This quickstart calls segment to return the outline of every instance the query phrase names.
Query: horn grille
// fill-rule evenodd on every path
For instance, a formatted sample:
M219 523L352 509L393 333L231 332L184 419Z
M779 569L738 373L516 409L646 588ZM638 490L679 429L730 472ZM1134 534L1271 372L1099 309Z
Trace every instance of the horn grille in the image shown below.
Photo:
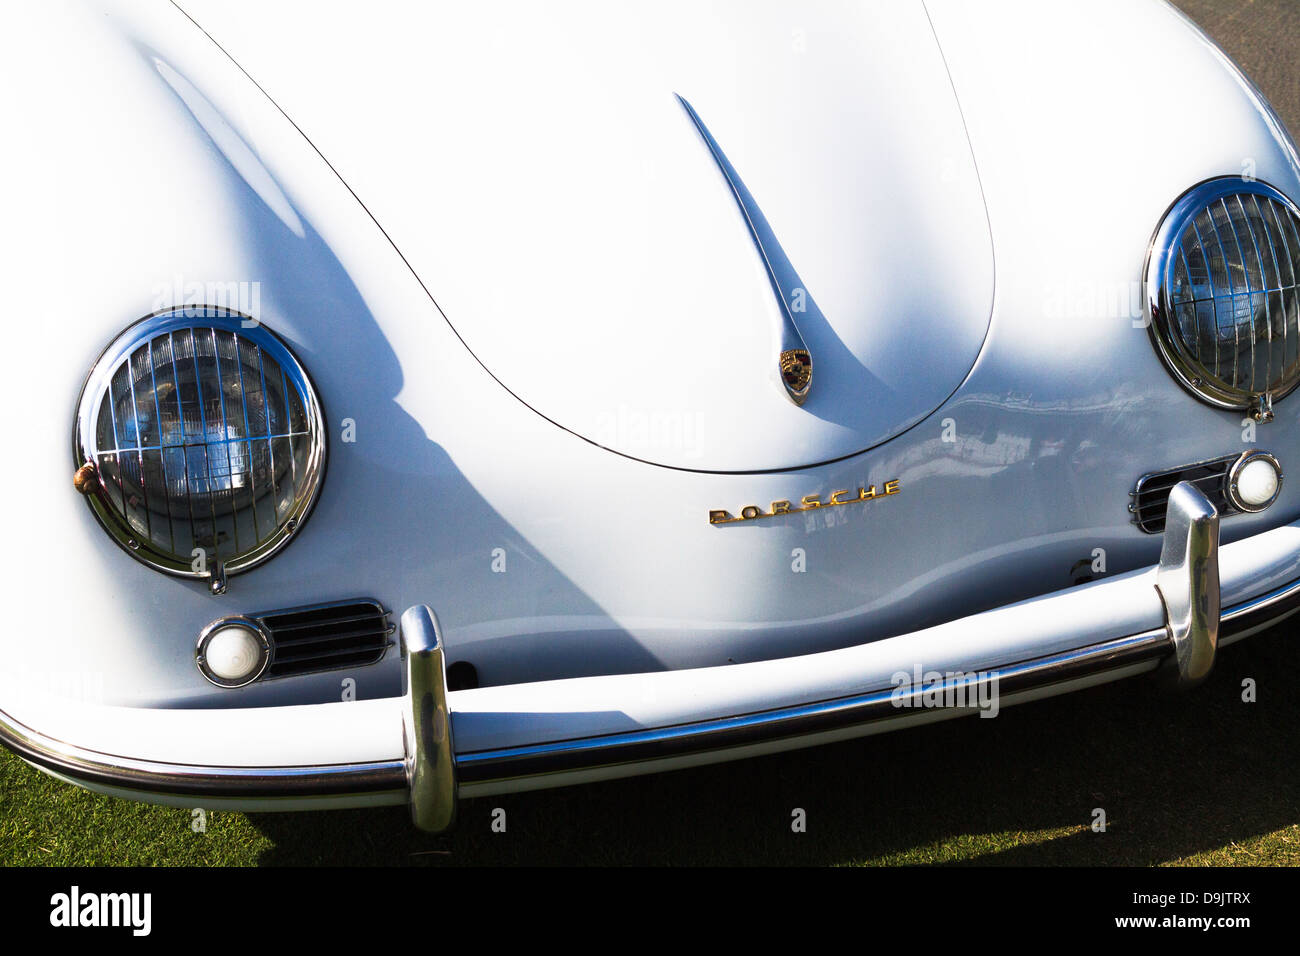
M267 670L267 678L290 676L316 671L368 665L381 660L391 643L390 636L395 628L388 618L388 611L378 601L362 599L351 601L255 614L268 633L272 647L271 661Z
M1230 455L1221 458L1143 475L1138 479L1129 508L1133 522L1146 534L1159 534L1164 531L1169 497L1174 487L1182 481L1188 481L1207 497L1222 517L1240 513L1227 494L1228 474L1241 455Z

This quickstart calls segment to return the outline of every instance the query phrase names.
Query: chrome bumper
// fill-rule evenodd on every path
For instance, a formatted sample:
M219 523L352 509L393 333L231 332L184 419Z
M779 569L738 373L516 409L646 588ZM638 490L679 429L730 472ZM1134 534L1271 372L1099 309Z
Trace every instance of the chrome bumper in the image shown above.
M899 705L898 689L884 681L845 693L764 709L724 710L725 716L641 726L625 732L566 734L557 714L537 713L524 702L509 712L453 713L454 696L447 692L442 642L435 613L423 605L408 609L400 622L405 674L405 696L379 701L259 709L249 720L281 723L276 732L325 735L366 723L381 739L382 759L280 766L214 766L120 756L34 730L0 706L0 739L25 760L60 777L100 791L179 805L261 809L409 803L416 826L436 832L452 824L458 796L528 789L647 772L830 741L974 711L970 707L923 712ZM1166 625L988 668L980 679L995 681L1003 705L1160 668L1179 685L1191 686L1208 675L1220 642L1262 628L1300 609L1300 579L1220 611L1218 517L1212 505L1189 484L1180 484L1171 495L1162 556L1154 578ZM525 746L458 746L452 730L472 727L464 721L491 718L500 723L533 721L539 741ZM811 658L707 669L727 676L748 673L769 680ZM133 720L231 722L232 712L152 711ZM599 682L643 679L649 683L683 671L581 680Z

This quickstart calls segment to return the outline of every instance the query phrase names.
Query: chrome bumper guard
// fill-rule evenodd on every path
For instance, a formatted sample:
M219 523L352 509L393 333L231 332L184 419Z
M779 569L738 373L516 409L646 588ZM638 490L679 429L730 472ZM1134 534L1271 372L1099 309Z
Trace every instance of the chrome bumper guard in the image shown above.
M401 619L402 646L406 661L407 760L411 814L417 827L437 832L453 820L460 777L477 782L509 776L573 773L599 765L651 762L690 753L742 747L763 739L803 736L899 715L894 689L777 711L682 726L478 754L455 755L438 623L432 609L422 605L406 610ZM1179 482L1170 495L1156 587L1166 610L1166 630L1122 638L1073 653L1034 660L996 671L1002 694L1013 694L1163 657L1162 671L1178 686L1190 689L1208 677L1216 656L1221 613L1218 568L1219 515L1211 501L1190 482Z
M403 736L406 755L406 772L413 822L421 829L438 833L449 827L455 818L458 788L441 632L435 614L426 605L417 605L403 613L400 624L404 674Z
M402 614L401 633L405 688L402 699L283 708L282 729L327 735L365 724L387 737L400 708L400 738L376 747L384 758L284 766L217 766L175 762L184 749L171 748L150 759L122 755L116 748L68 743L82 725L67 716L43 733L7 712L0 700L0 740L25 760L60 777L100 791L185 806L235 806L247 809L271 809L288 805L345 806L408 802L415 825L434 832L452 824L458 797L534 788L675 767L858 735L916 718L916 710L900 709L897 688L880 683L852 693L761 710L744 709L731 716L682 722L648 723L625 732L571 734L543 729L535 734L543 741L529 746L468 747L457 753L445 671L444 647L435 613L419 604ZM1154 577L1166 625L995 667L990 672L1005 703L1160 668L1180 686L1193 686L1209 674L1220 641L1265 627L1300 609L1300 579L1225 609L1220 608L1218 517L1212 504L1190 484L1180 483L1171 494L1161 560ZM208 730L232 719L221 712L130 711L131 728L198 719ZM259 727L263 717L245 710L241 728ZM311 708L347 708L315 716Z
M1219 515L1211 501L1191 483L1183 480L1170 493L1156 586L1165 607L1167 625L1174 651L1166 670L1180 686L1191 687L1203 681L1211 671L1216 655L1221 610L1218 555L1219 539Z

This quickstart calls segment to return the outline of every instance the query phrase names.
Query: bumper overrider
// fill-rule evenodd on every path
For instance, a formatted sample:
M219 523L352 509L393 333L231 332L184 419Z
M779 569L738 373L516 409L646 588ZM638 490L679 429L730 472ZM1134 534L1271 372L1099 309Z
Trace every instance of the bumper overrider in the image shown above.
M837 651L711 668L570 679L448 692L438 618L428 606L412 606L400 618L406 689L400 698L322 704L234 709L156 709L103 706L8 688L0 702L0 740L26 761L58 777L101 792L180 806L258 810L409 804L416 826L436 832L451 825L459 798L577 783L731 759L854 737L981 710L993 694L999 707L1158 669L1174 684L1191 687L1209 674L1219 645L1270 625L1300 608L1300 522L1219 549L1218 512L1192 484L1183 481L1170 496L1160 565L905 635ZM1236 602L1221 608L1225 593Z

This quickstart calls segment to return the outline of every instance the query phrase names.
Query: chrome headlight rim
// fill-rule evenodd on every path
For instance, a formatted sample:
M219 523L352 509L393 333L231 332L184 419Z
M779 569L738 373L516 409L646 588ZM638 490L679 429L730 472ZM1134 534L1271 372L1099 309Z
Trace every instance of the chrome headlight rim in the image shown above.
M1174 283L1175 255L1188 224L1215 202L1237 195L1253 195L1272 199L1289 211L1296 221L1300 222L1300 206L1277 187L1264 180L1227 176L1206 180L1191 187L1165 213L1150 244L1144 272L1144 299L1146 303L1148 332L1157 353L1174 379L1190 394L1202 402L1223 410L1248 411L1260 422L1271 421L1273 404L1291 394L1300 384L1300 360L1278 386L1261 389L1242 388L1225 383L1206 368L1192 352L1175 326L1177 319L1171 293ZM1266 290L1247 290L1256 293Z
M258 318L224 307L200 305L169 308L147 315L120 331L92 364L79 394L72 438L74 468L96 463L95 420L107 389L114 373L138 348L164 334L188 329L225 331L248 340L271 356L283 371L286 384L297 390L307 423L306 467L303 481L306 492L299 495L278 527L254 548L227 559L219 553L205 570L194 570L192 560L163 552L136 531L112 502L98 473L84 487L78 471L77 489L84 494L97 521L113 541L130 556L155 571L182 578L211 581L214 592L225 591L225 578L254 569L281 552L306 524L319 499L324 482L327 460L325 411L314 382L289 345Z

